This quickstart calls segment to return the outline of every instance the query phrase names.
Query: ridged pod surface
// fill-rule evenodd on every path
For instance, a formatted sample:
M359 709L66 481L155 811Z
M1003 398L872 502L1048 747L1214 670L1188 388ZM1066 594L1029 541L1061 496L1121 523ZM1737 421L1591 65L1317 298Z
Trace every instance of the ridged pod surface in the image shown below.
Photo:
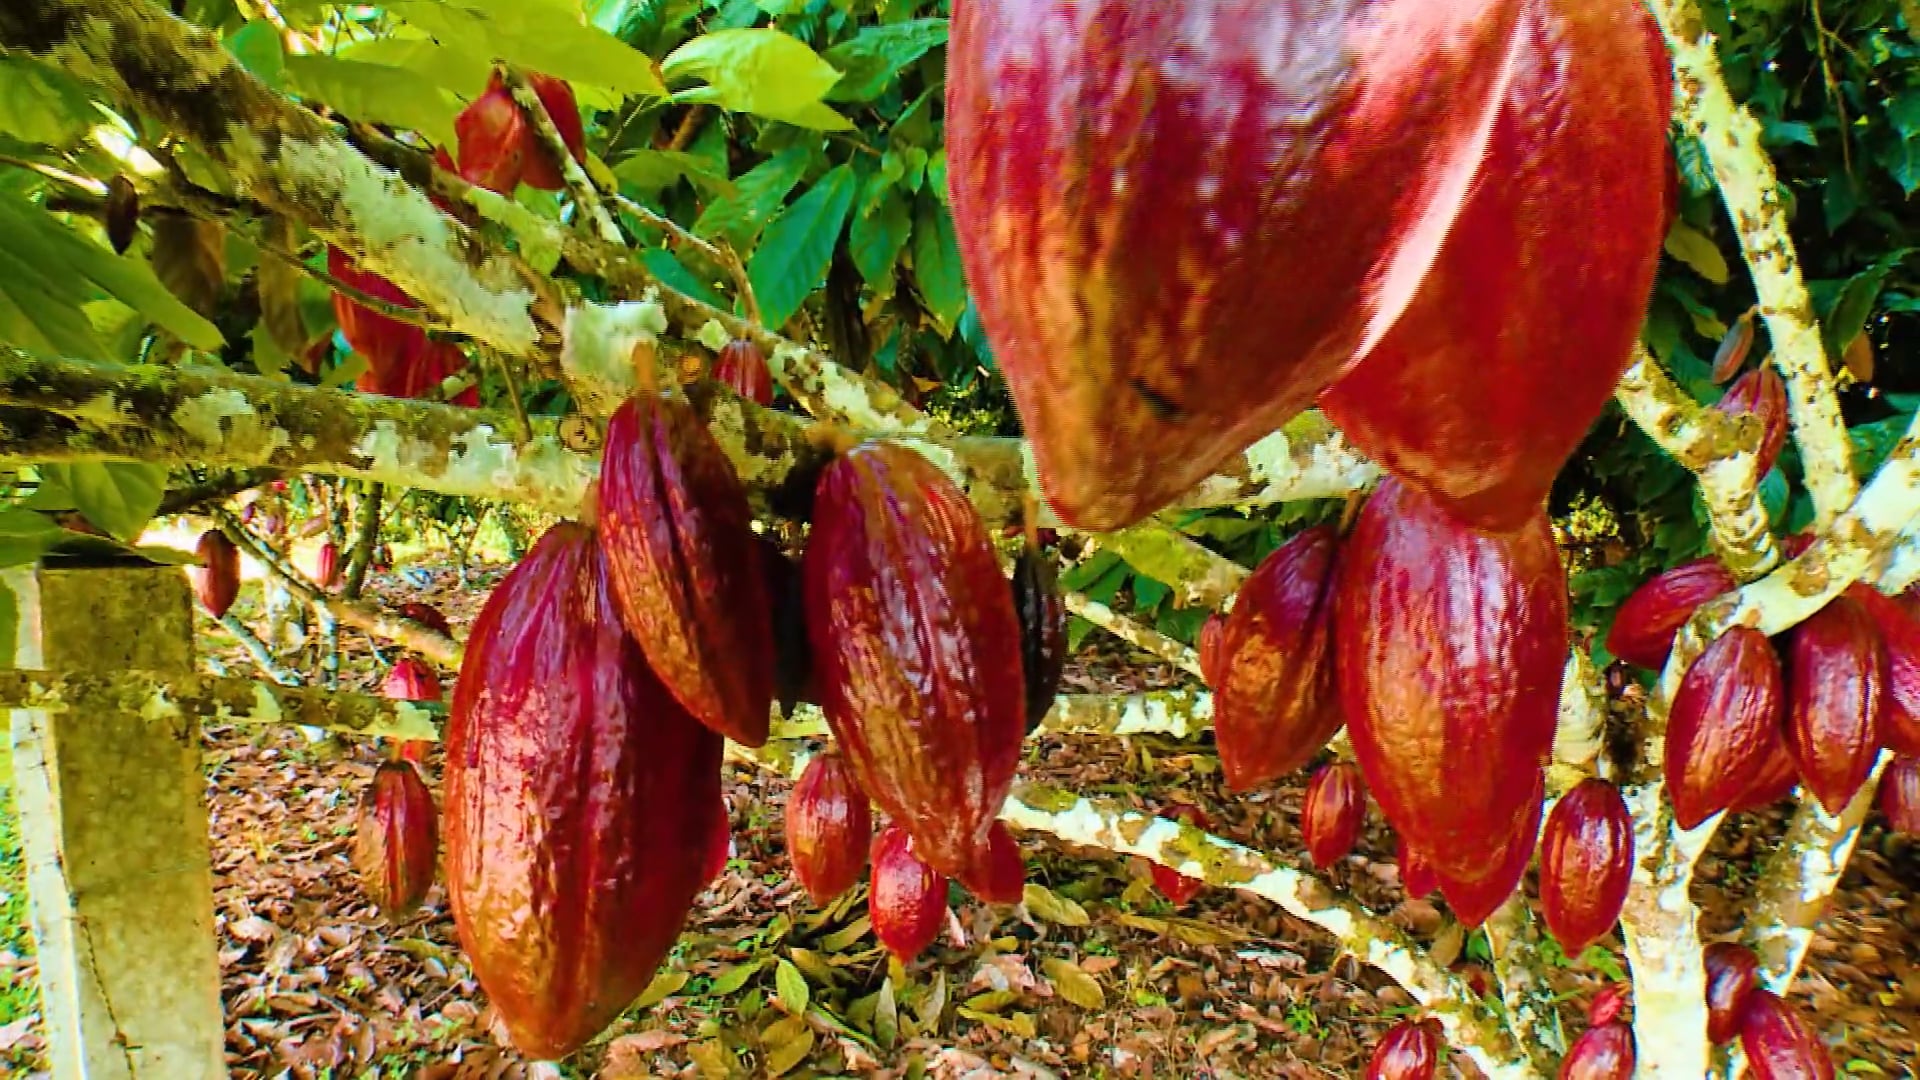
M1759 962L1757 955L1748 947L1734 942L1713 942L1704 949L1704 963L1706 974L1706 1001L1708 1012L1708 1038L1713 1045L1726 1044L1739 1034L1741 1018L1748 997L1757 985Z
M396 700L413 701L438 701L442 699L443 691L436 672L425 661L408 655L396 662L383 685L383 695Z
M1792 630L1786 666L1787 709L1785 743L1796 764L1801 779L1830 814L1838 815L1866 780L1880 746L1880 733L1887 662L1878 632L1865 608L1850 596L1842 594Z
M713 369L713 378L744 398L764 407L772 404L774 393L772 377L764 355L758 346L751 340L742 338L730 341L717 355Z
M1756 1080L1834 1080L1835 1069L1831 1056L1814 1031L1798 1012L1768 990L1757 989L1748 995L1741 1015L1740 1038L1750 1071Z
M898 444L874 441L855 448L826 467L817 484L812 530L804 559L806 616L826 719L870 799L913 836L918 856L949 877L963 878L987 852L989 831L1011 788L1024 734L1025 698L1018 619L984 526L963 493L924 457Z
M438 849L437 816L432 795L414 765L405 761L382 762L362 798L356 829L353 861L365 892L388 917L400 917L418 908L434 881Z
M685 397L642 394L622 403L608 422L598 490L599 529L621 621L645 654L652 669L686 709L712 729L745 747L760 747L767 741L774 692L775 660L764 557L757 549L746 493L720 445Z
M1377 333L1399 318L1474 187L1518 46L1519 0L1339 0L1316 4L1237 0L973 0L954 9L947 61L946 129L950 196L967 282L1032 444L1046 500L1067 524L1093 530L1120 529L1165 504L1309 404Z
M1728 808L1730 812L1741 813L1760 809L1782 800L1792 793L1799 782L1798 769L1793 757L1787 750L1783 730L1775 738L1752 785Z
M1709 557L1677 566L1648 580L1633 592L1619 608L1605 643L1609 652L1633 665L1656 670L1664 667L1678 631L1703 603L1736 589L1738 582L1719 560Z
M214 529L203 532L196 546L198 565L188 566L188 575L196 597L204 609L215 619L223 618L236 599L240 583L239 553L235 544L221 531Z
M872 822L869 802L842 756L832 751L815 756L807 765L789 797L785 813L785 831L788 854L796 878L816 906L826 905L857 883L867 861L872 840Z
M1878 794L1878 805L1890 829L1920 838L1920 759L1912 756L1898 756L1889 764L1882 777Z
M339 587L341 566L338 547L329 541L322 544L317 551L313 567L313 583L324 590L331 590Z
M1391 824L1430 864L1454 901L1460 888L1501 874L1508 842L1531 815L1537 820L1543 771L1551 749L1568 638L1565 575L1543 507L1527 529L1499 537L1468 530L1425 497L1388 478L1368 501L1341 551L1335 607L1336 669L1348 730L1369 791Z
M1846 592L1863 605L1873 620L1886 652L1887 666L1882 730L1881 735L1887 748L1898 754L1920 755L1920 619L1902 602L1863 585L1855 585Z
M1024 896L1025 866L1019 845L1003 822L995 821L990 831L988 853L982 864L962 881L963 886L986 902L996 904L1019 904Z
M1334 677L1332 612L1338 533L1332 526L1316 526L1297 535L1267 556L1241 586L1218 647L1213 723L1223 772L1230 789L1243 792L1305 766L1344 723Z
M1519 887L1537 846L1544 804L1544 775L1535 780L1532 796L1523 810L1521 819L1490 856L1491 874L1472 880L1449 877L1447 872L1437 869L1432 871L1440 889L1459 922L1466 928L1476 928L1495 912Z
M1438 887L1438 882L1430 867L1407 843L1402 836L1398 841L1396 860L1405 894L1410 898L1418 899L1431 895Z
M1638 0L1541 0L1524 7L1479 180L1403 314L1320 400L1327 415L1364 454L1471 525L1490 531L1521 530L1539 514L1556 475L1600 414L1632 359L1665 238L1665 161L1670 97L1663 97L1650 46L1651 15Z
M1540 891L1544 922L1567 956L1578 957L1586 946L1606 935L1617 922L1625 902L1634 864L1633 822L1618 788L1603 779L1589 778L1579 783L1557 802L1540 837Z
M1036 547L1026 547L1016 559L1012 579L1013 601L1019 623L1025 693L1026 731L1034 731L1051 708L1058 692L1067 654L1066 615L1065 602L1058 589L1055 566L1050 556Z
M1765 476L1775 463L1784 446L1788 428L1788 404L1784 382L1771 364L1764 364L1736 380L1715 407L1722 412L1734 416L1751 414L1760 421L1762 436L1758 452L1758 475Z
M1432 1080L1437 1071L1440 1051L1440 1039L1429 1022L1402 1021L1391 1028L1376 1046L1365 1072L1365 1080Z
M1170 868L1157 863L1150 863L1150 876L1155 886L1176 907L1183 906L1206 887L1203 881L1185 876ZM1205 812L1191 805L1178 805L1167 810L1167 816L1202 829L1211 828L1210 822Z
M1349 763L1337 762L1324 766L1315 772L1308 784L1302 809L1301 828L1310 859L1315 867L1323 870L1352 852L1365 820L1366 792L1359 768Z
M613 1020L644 989L675 940L705 879L708 844L720 806L721 739L688 714L656 678L618 620L603 559L590 530L573 522L551 527L492 593L472 628L449 714L444 786L449 893L461 943L490 1001L498 1008L516 1047L529 1058L556 1059L574 1051Z
M888 824L873 841L871 852L872 872L869 899L869 920L878 942L903 963L913 960L936 939L945 919L948 879L919 858L913 838L897 824Z
M1221 683L1220 675L1221 651L1224 639L1227 617L1218 611L1208 615L1203 623L1198 636L1197 652L1203 680L1209 687L1217 690Z
M1558 1075L1558 1080L1632 1080L1636 1057L1632 1029L1624 1023L1612 1022L1591 1027L1574 1042L1563 1060Z
M1687 671L1670 709L1664 752L1664 774L1678 823L1690 830L1714 814L1730 808L1762 778L1771 759L1778 753L1784 713L1781 665L1770 641L1757 629L1736 625L1711 642Z

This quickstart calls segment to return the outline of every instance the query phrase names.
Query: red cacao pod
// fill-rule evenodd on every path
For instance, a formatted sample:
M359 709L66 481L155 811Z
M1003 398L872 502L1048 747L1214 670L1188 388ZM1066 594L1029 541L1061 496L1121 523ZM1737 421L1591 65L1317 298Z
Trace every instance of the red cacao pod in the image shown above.
M566 81L544 74L528 72L527 81L552 119L568 151L576 161L585 162L584 127L574 93ZM525 124L527 145L523 153L523 171L519 179L529 186L542 190L557 191L564 189L564 178L558 163L554 161L538 138L531 124Z
M1635 1063L1635 1047L1631 1028L1624 1023L1612 1022L1591 1027L1574 1042L1562 1062L1557 1080L1632 1080Z
M1588 1022L1590 1027L1597 1027L1615 1022L1620 1019L1627 1003L1627 991L1619 984L1609 984L1596 993L1588 1008Z
M1890 829L1912 836L1920 836L1920 758L1904 755L1895 758L1888 766L1883 775L1878 793L1879 807Z
M534 139L525 115L496 75L488 84L484 92L462 110L455 120L455 131L458 141L459 175L470 183L502 195L511 195L526 169L527 151Z
M438 844L435 808L432 795L413 764L405 761L389 761L380 765L362 799L355 837L354 862L366 893L389 918L408 914L420 905L433 882Z
M723 799L715 818L702 871L702 882L709 886L723 873L731 853L732 841L728 810Z
M1748 998L1757 985L1759 960L1750 948L1733 942L1716 942L1708 945L1704 952L1709 1040L1715 1045L1725 1044L1738 1035L1743 1012Z
M1784 382L1770 364L1764 364L1735 381L1715 407L1730 417L1751 414L1760 421L1762 436L1758 452L1758 472L1762 477L1772 468L1784 446L1789 420Z
M1317 526L1297 535L1265 558L1240 589L1218 648L1219 683L1214 696L1215 732L1223 773L1231 790L1244 791L1301 768L1313 758L1344 722L1334 678L1332 614L1338 533L1332 526Z
M397 398L412 399L436 398L444 380L468 367L466 356L455 343L429 339L423 331L412 336L398 360L383 367L373 367L355 383L359 392ZM479 403L477 387L469 386L449 400L450 404L474 408Z
M788 854L796 878L816 906L824 906L856 884L865 866L873 835L869 801L859 787L843 756L829 751L811 759L789 798L785 814L785 829Z
M1756 1080L1833 1080L1835 1069L1831 1056L1814 1031L1800 1014L1770 991L1755 988L1748 996L1741 1013L1740 1040L1749 1068Z
M787 557L776 543L763 536L756 536L755 541L766 575L766 586L771 612L771 630L775 659L775 693L784 713L791 714L796 705L802 702L818 703L818 694L805 616L803 579L799 562Z
M599 529L621 618L653 669L684 707L712 729L746 747L760 747L767 741L774 692L775 657L764 558L757 550L745 491L721 447L685 397L644 394L625 401L609 420L598 489Z
M1848 595L1840 595L1792 630L1786 666L1787 711L1785 741L1803 782L1830 814L1838 815L1866 780L1879 749L1887 661L1879 634L1865 608Z
M1755 332L1754 309L1741 314L1733 325L1722 338L1711 364L1711 378L1715 384L1726 384L1743 367L1754 340Z
M1568 956L1579 956L1587 946L1612 930L1624 905L1634 865L1633 823L1618 788L1604 780L1591 777L1578 784L1558 801L1548 818L1540 840L1540 892L1545 924Z
M1703 603L1734 590L1738 584L1731 573L1716 559L1709 557L1690 562L1666 571L1645 582L1630 595L1617 612L1605 643L1609 653L1636 666L1657 670L1664 667L1679 630Z
M433 744L427 741L415 740L409 740L401 743L398 749L398 755L401 760L409 762L423 769Z
M713 371L714 379L729 387L742 397L764 407L772 404L774 393L771 374L763 353L751 339L733 339L723 347L716 359Z
M1390 1029L1377 1045L1365 1072L1365 1080L1432 1080L1437 1071L1440 1051L1440 1039L1428 1022L1403 1021Z
M528 1057L551 1060L572 1053L615 1018L647 986L704 885L709 838L720 806L721 740L688 714L653 674L615 612L606 565L590 530L571 521L551 528L493 591L473 626L452 700L444 765L449 893L460 941L487 996L499 1011L515 1046Z
M1887 664L1882 731L1882 739L1888 748L1899 754L1920 755L1920 620L1905 604L1870 587L1856 584L1846 592L1864 606L1873 620L1886 652Z
M330 541L322 543L316 553L313 565L313 583L323 590L331 591L340 585L340 561L338 547Z
M1711 642L1688 670L1671 706L1664 750L1665 777L1679 825L1689 830L1739 801L1765 775L1769 763L1779 752L1783 715L1783 690L1780 663L1771 643L1758 629L1736 625Z
M1446 871L1435 869L1433 873L1439 888L1461 924L1469 928L1477 927L1502 906L1520 885L1537 845L1543 809L1544 776L1535 779L1532 795L1517 824L1502 840L1491 856L1492 873L1475 880L1450 877Z
M947 878L918 857L916 843L904 828L890 822L874 839L871 852L872 874L869 897L869 917L878 942L903 963L915 958L936 940L946 916Z
M1798 769L1793 757L1787 750L1783 732L1776 735L1771 747L1764 759L1759 774L1749 788L1728 808L1730 812L1739 813L1754 811L1771 805L1785 798L1793 792L1799 781Z
M436 673L426 662L416 657L408 656L400 659L391 669L383 687L384 695L393 699L407 701L438 701L442 699L442 688Z
M217 620L226 614L236 599L240 583L240 559L237 547L224 533L216 529L203 532L197 544L195 552L200 564L188 567L188 575L196 597L209 614Z
M914 837L917 854L947 877L963 877L986 853L989 831L1010 790L1024 735L1025 699L1019 628L1010 589L1000 573L987 531L963 493L924 457L898 444L875 442L859 446L827 466L817 483L811 536L804 557L806 618L828 724L871 800Z
M434 630L445 636L452 637L451 627L445 615L435 606L420 602L410 602L400 606L397 613L404 618Z
M379 369L399 363L406 355L416 337L425 337L422 329L375 312L337 292L332 295L332 303L341 332L351 349L367 359L370 369ZM412 298L384 277L362 270L340 249L330 245L328 251L328 271L331 276L370 296L403 307L417 307Z
M1410 898L1417 899L1431 895L1438 887L1438 882L1429 866L1407 843L1404 837L1398 839L1396 860L1405 894Z
M1034 449L1045 499L1066 524L1096 531L1124 527L1190 489L1230 456L1300 412L1408 303L1479 176L1517 39L1518 2L1447 4L1393 0L1366 6L1201 0L1171 5L1122 0L975 0L954 9L948 50L946 128L950 198L968 286Z
M962 884L982 900L995 904L1019 904L1024 897L1025 865L1018 843L1003 822L996 820L990 831L988 851L984 861L962 880Z
M1351 763L1337 762L1322 767L1315 772L1308 785L1303 804L1301 827L1310 859L1316 868L1323 870L1351 853L1359 837L1365 818L1366 793L1360 770Z
M1505 532L1525 528L1539 514L1555 478L1603 409L1633 357L1664 239L1666 130L1671 99L1660 93L1646 28L1652 17L1636 0L1549 0L1525 6L1484 161L1475 186L1403 313L1320 399L1326 414L1363 453L1476 529Z
M1367 787L1393 827L1430 863L1453 901L1461 887L1503 875L1502 854L1530 814L1537 819L1543 770L1551 749L1568 639L1565 575L1543 507L1527 530L1495 537L1469 530L1431 500L1389 478L1367 502L1341 552L1335 605L1336 669L1348 729Z
M1204 889L1205 883L1198 879L1188 877L1158 863L1150 863L1150 876L1156 888L1172 902L1175 907L1183 906ZM1181 805L1170 808L1168 816L1203 829L1211 828L1211 824L1206 814L1198 808L1190 805Z
M1027 732L1035 730L1052 706L1059 689L1067 654L1066 609L1058 588L1053 560L1037 547L1027 547L1017 557L1012 575L1013 602L1020 626Z
M1207 616L1199 632L1197 650L1203 681L1211 688L1217 690L1221 685L1221 651L1224 639L1227 617L1218 611Z

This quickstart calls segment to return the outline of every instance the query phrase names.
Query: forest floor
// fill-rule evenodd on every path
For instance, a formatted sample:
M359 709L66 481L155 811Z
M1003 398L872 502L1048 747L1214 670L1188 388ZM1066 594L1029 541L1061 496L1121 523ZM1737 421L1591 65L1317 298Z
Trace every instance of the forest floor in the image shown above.
M864 885L823 913L789 879L780 824L788 782L730 763L725 781L736 850L647 996L659 1002L631 1010L587 1050L559 1066L526 1066L499 1040L497 1023L460 952L443 890L437 884L420 914L390 923L361 894L349 862L357 801L384 749L369 740L309 743L298 730L215 727L204 732L229 1063L234 1077L388 1078L839 1076L908 1077L1360 1077L1374 1041L1412 1006L1406 994L1267 902L1213 889L1177 910L1149 886L1145 866L1024 836L1029 881L1045 887L1042 904L989 908L957 890L948 932L913 966L892 975L864 920ZM1844 1073L1913 1078L1920 1035L1920 845L1889 834L1870 824L1833 913L1822 926L1792 1000L1820 1027ZM1147 739L1047 738L1029 747L1022 774L1160 809L1173 800L1202 805L1221 835L1283 855L1296 852L1304 776L1254 796L1229 797L1206 748ZM10 810L0 814L0 1072L29 1075L45 1068L16 832ZM1449 935L1439 907L1402 896L1389 832L1375 812L1357 853L1331 872L1367 904L1426 941L1440 933L1467 968L1485 953L1481 937ZM1783 810L1722 832L1700 875L1708 931L1730 932L1737 918L1720 891L1745 892ZM1127 692L1183 682L1169 666L1093 634L1068 672L1069 692ZM1620 968L1617 939L1574 962L1558 959L1552 977L1568 1033L1577 1033L1586 1000ZM394 602L418 598L441 606L464 633L494 578L483 574L464 590L451 572L436 572L424 589L389 575L372 590ZM376 692L381 678L365 638L346 631L343 687ZM234 674L253 674L233 639L204 621L204 646ZM260 613L252 584L236 610L250 620ZM438 786L438 754L426 771Z

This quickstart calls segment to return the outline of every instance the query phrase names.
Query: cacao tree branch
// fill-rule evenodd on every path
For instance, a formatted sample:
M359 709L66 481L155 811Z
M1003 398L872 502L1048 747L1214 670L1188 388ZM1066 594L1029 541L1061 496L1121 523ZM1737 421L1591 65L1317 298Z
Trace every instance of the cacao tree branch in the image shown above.
M170 486L156 513L156 517L167 517L192 511L204 503L224 499L281 478L284 474L280 470L266 469L247 469L243 470L223 470L205 478L185 485Z
M271 650L249 627L231 611L216 620L219 625L235 638L253 661L273 682L283 686L299 686L302 681L297 675L278 662Z
M342 595L349 600L359 600L363 590L365 579L377 548L381 528L385 486L377 482L366 482L358 510L355 533L350 548Z
M531 125L544 150L556 164L569 193L581 215L589 221L602 240L614 245L625 246L624 238L581 165L573 157L553 118L525 75L508 65L500 65L496 70Z
M126 670L106 674L0 669L0 701L6 707L98 713L111 710L129 710L142 715L195 714L206 724L296 725L351 734L407 740L438 740L446 706L437 702L405 702L382 697L279 685L248 679Z
M1552 988L1546 983L1541 936L1521 891L1504 903L1484 924L1506 1015L1507 1025L1517 1045L1527 1050L1536 1068L1546 1075L1567 1049L1554 1007Z
M1200 676L1198 655L1195 650L1136 621L1115 612L1106 605L1089 599L1081 593L1067 593L1064 598L1067 610L1138 648L1166 660L1196 676Z
M1197 606L1224 609L1249 574L1244 567L1215 553L1172 527L1150 519L1138 526L1096 538L1097 545L1118 555L1137 571L1167 585L1182 606Z
M1841 417L1831 369L1789 228L1789 213L1772 163L1762 144L1762 127L1749 111L1734 101L1722 76L1715 41L1694 0L1650 0L1673 54L1677 116L1686 131L1698 140L1710 162L1751 273L1772 346L1772 360L1786 382L1793 433L1802 457L1806 485L1815 505L1815 527L1825 526L1853 503L1858 486L1852 468L1851 446Z

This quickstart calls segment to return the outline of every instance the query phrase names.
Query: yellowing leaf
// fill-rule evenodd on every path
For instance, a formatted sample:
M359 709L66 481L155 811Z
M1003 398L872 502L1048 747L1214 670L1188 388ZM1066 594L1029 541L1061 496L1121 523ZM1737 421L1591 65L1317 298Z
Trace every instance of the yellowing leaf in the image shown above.
M1020 1000L1019 994L1010 990L993 990L974 995L965 1001L963 1007L984 1013L999 1013Z
M842 75L802 41L773 28L742 28L717 31L694 38L670 54L661 66L667 80L704 79L707 89L676 94L676 100L707 100L727 109L751 113L824 131L851 128L850 122L820 101Z
M1676 220L1666 239L1664 247L1668 254L1686 264L1708 281L1717 284L1725 284L1729 278L1729 268L1725 259L1712 239L1680 220Z
M648 1009L678 992L689 980L689 974L684 971L665 971L656 975L634 1004L634 1008L642 1010Z
M748 963L737 965L729 969L713 981L708 991L709 996L724 997L737 992L762 970L767 962L764 957Z
M793 1016L804 1015L810 1000L810 992L805 978L797 967L787 959L779 959L776 964L775 975L776 997L782 1008Z
M1045 921L1068 927L1083 927L1089 925L1090 920L1084 909L1074 901L1058 895L1036 883L1027 883L1023 890L1023 901L1031 913Z
M778 1077L788 1072L806 1060L814 1046L814 1033L803 1024L791 1036L778 1043L769 1042L766 1056L765 1067L769 1076Z
M689 1055L705 1080L726 1080L734 1075L733 1057L719 1040L708 1040L691 1044L688 1048Z
M1043 961L1042 969L1059 995L1071 1003L1084 1009L1095 1010L1104 1007L1104 994L1097 980L1071 961L1058 957L1049 957Z

